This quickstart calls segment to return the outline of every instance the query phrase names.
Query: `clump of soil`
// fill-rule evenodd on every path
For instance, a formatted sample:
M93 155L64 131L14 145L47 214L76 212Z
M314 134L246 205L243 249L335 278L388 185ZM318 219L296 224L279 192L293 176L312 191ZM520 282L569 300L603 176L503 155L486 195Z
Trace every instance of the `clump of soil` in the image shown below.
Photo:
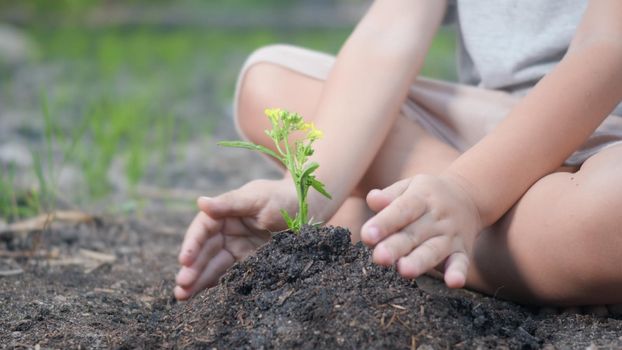
M176 254L186 225L192 216L168 217L164 215L145 221L123 221L103 220L99 223L54 226L41 232L0 234L0 348L29 348L150 349L156 348L177 349L195 348L240 349L300 348L305 349L353 348L358 349L388 348L394 349L465 348L541 348L584 349L591 345L608 348L622 348L622 320L584 315L540 315L527 308L464 290L450 292L434 279L420 278L416 282L403 279L392 269L372 265L369 250L360 244L351 245L348 231L341 228L304 229L300 235L281 233L251 256L235 265L223 277L219 286L201 293L189 302L177 304L172 297L174 275L177 269Z
M403 279L394 269L381 267L372 263L370 251L360 243L351 245L349 231L341 228L329 227L319 229L306 226L298 236L288 232L277 234L271 243L260 248L256 254L237 264L223 278L220 285L195 298L187 306L177 344L188 348L249 349L273 348L320 349L342 348L363 349L416 349L425 344L438 348L458 347L469 348L481 347L540 348L552 339L545 329L545 321L529 310L515 304L486 297L469 298L430 294L418 286L416 282Z

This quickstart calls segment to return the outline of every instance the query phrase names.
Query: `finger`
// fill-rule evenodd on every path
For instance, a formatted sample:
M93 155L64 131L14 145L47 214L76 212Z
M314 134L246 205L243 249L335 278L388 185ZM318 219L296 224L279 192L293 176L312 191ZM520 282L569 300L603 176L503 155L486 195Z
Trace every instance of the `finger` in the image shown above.
M378 212L383 209L387 206L407 189L410 179L406 179L397 182L381 190L379 189L374 189L369 192L366 198L367 203L370 209L375 212Z
M187 300L203 289L216 285L219 279L230 266L232 266L235 261L234 257L225 250L221 250L208 264L200 276L195 283L188 287L176 286L174 290L175 297L179 300Z
M426 214L419 220L406 227L402 230L389 236L377 244L373 253L373 261L378 264L385 266L389 266L393 264L400 258L407 255L411 252L418 246L430 238L439 234L438 228L434 226L432 222Z
M264 204L260 199L263 198L260 193L247 185L238 189L230 191L213 198L204 196L198 198L197 203L199 209L205 212L214 218L221 218L234 216L238 217L243 216L250 216L256 214Z
M446 258L451 253L451 239L446 236L437 236L429 239L424 242L408 255L399 259L397 265L398 272L404 277L409 278L415 278L432 269Z
M426 212L427 207L425 202L413 196L401 195L394 200L385 208L365 223L361 230L361 237L364 243L373 246L389 235L400 230L420 217Z
M190 225L185 235L179 255L179 263L185 266L190 266L195 260L202 248L204 243L210 236L215 234L221 230L223 221L219 220L215 220L203 212L199 212Z
M450 255L446 262L446 266L444 275L444 279L446 284L449 288L463 288L466 283L467 273L469 265L469 259L467 255L463 252L455 252Z
M176 284L185 287L190 286L201 274L209 262L219 251L223 249L224 239L222 235L216 235L207 239L196 259L194 261L190 266L182 266L176 277Z

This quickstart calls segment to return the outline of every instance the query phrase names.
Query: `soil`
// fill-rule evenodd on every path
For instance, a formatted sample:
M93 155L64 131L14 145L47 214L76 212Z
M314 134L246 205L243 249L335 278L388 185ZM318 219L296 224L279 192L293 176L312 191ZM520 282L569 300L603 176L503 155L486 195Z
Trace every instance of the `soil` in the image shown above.
M188 217L160 215L157 219L116 221L101 218L90 223L55 225L41 232L0 234L0 271L6 276L0 277L0 348L131 348L282 349L291 348L314 349L349 348L356 349L521 348L622 348L622 319L589 315L543 313L533 309L464 290L448 291L438 282L426 277L413 281L402 279L394 269L371 264L369 249L360 244L351 245L348 231L341 228L305 228L300 235L281 233L251 256L233 266L217 286L184 303L175 302L171 294L177 264L175 257Z

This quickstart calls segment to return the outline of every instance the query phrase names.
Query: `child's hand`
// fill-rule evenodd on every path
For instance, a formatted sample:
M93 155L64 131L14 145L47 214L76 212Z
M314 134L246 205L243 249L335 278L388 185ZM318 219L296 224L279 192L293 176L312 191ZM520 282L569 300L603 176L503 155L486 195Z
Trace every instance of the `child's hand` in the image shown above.
M178 259L182 266L176 278L175 297L180 300L185 300L201 290L216 285L219 279L234 262L244 258L258 247L270 239L271 233L287 228L280 213L281 207L291 213L296 210L296 193L290 180L255 180L238 189L213 198L202 197L198 199L199 212L187 230Z
M478 211L470 197L455 178L424 175L419 175L412 178L400 181L382 190L371 190L366 199L370 208L378 213L362 226L362 239L367 245L374 246L373 261L382 265L390 265L397 263L398 272L406 278L414 278L434 268L445 260L445 271L444 278L447 285L452 288L459 288L465 285L468 266L474 242L481 229L481 224Z

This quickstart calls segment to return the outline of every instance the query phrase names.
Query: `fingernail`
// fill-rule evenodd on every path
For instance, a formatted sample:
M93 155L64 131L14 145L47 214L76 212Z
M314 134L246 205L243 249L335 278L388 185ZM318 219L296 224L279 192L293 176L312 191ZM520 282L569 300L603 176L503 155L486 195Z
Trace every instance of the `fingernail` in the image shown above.
M380 233L379 229L375 226L371 226L366 229L366 235L369 241L376 242L378 241L380 237Z
M201 204L205 204L209 203L212 199L210 197L204 196L200 196L197 201L197 203Z
M373 189L368 192L368 196L372 196L380 194L381 191L378 189Z

